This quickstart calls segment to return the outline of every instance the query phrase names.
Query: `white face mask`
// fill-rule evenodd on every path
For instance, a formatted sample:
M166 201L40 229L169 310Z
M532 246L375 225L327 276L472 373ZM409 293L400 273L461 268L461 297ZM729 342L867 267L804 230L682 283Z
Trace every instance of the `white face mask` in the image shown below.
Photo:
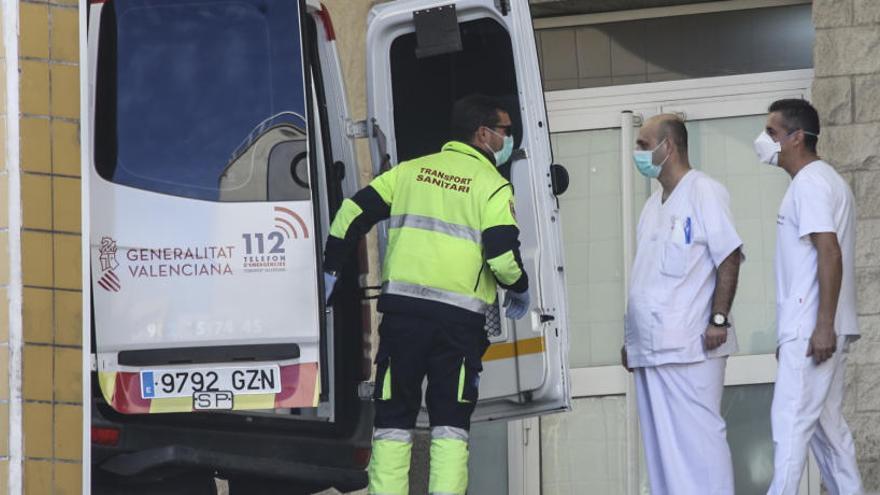
M496 166L500 166L506 162L511 156L513 149L513 136L502 135L487 127L488 130L497 136L503 138L503 144L501 149L497 151L493 151ZM491 146L487 146L490 150L491 150Z
M754 141L754 150L759 160L763 163L776 166L778 165L778 158L781 151L781 143L774 141L764 130Z

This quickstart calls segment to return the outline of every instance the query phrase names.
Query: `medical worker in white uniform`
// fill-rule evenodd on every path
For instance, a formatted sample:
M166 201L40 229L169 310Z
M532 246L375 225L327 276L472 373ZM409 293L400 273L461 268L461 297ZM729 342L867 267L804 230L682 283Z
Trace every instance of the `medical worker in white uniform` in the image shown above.
M822 480L831 495L854 495L863 493L851 434L842 413L845 371L849 344L858 337L854 264L855 238L855 211L853 195L846 181L815 153L820 126L816 110L805 100L779 100L770 106L765 130L754 143L760 161L783 168L793 178L778 212L776 262L778 371L771 413L774 446L774 477L768 493L773 495L796 494L806 461L808 444L817 459Z
M738 349L729 314L738 281L742 242L734 226L729 207L729 195L722 185L700 171L692 170L688 160L687 133L684 123L673 115L661 115L648 120L639 132L634 159L638 170L644 175L658 180L661 187L649 198L642 211L637 230L637 248L632 272L622 353L623 364L635 374L637 403L652 495L734 495L734 482L731 456L726 436L726 425L720 413L726 357Z

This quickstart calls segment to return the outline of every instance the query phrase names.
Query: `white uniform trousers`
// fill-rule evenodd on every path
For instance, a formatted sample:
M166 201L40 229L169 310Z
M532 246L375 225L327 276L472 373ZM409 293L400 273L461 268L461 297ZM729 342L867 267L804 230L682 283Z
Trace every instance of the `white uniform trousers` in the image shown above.
M817 366L812 357L806 357L809 340L799 339L783 343L779 350L778 372L771 411L772 433L775 447L773 480L768 495L796 495L806 461L808 444L816 457L822 479L830 495L858 495L863 493L860 477L856 461L853 438L842 413L845 379L845 372L849 343L846 337L838 337L837 350L830 359Z
M673 364L634 369L638 410L652 495L734 495L734 480L731 456L726 436L726 425L720 414L726 356L691 364Z

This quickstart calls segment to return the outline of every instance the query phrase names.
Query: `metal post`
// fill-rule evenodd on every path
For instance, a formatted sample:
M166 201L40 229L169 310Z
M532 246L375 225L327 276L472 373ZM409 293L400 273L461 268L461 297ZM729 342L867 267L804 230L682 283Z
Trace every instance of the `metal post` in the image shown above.
M635 246L635 234L633 222L633 171L632 154L634 138L634 127L636 119L632 111L622 111L621 116L621 201L623 253L623 275L624 301L628 300L629 285ZM634 380L632 376L627 379L626 400L626 464L627 468L626 489L626 495L639 495L639 438L638 421L635 397L635 385Z

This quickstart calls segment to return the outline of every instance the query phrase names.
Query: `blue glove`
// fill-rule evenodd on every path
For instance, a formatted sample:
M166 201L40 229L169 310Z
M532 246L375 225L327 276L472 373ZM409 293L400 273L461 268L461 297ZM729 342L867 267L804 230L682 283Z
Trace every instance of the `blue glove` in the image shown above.
M530 298L528 290L521 293L517 293L513 291L507 290L505 300L503 305L506 309L505 316L510 319L518 320L525 316L528 311L530 303Z
M328 301L333 291L335 285L337 281L337 277L329 273L324 272L325 299L325 301Z

